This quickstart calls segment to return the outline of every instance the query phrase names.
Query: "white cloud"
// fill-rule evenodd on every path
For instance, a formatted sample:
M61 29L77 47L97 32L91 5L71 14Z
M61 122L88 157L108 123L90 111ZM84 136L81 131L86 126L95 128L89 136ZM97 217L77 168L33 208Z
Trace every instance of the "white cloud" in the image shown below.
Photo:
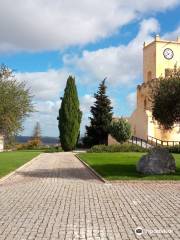
M92 95L88 94L86 94L82 97L81 97L80 101L80 105L81 111L85 113L90 111L90 107L94 104L95 99Z
M180 4L179 0L163 0L159 1L155 0L145 0L141 1L137 0L75 0L68 0L64 1L60 0L55 0L51 1L47 0L15 0L0 0L0 27L1 31L0 40L0 51L10 52L23 50L28 51L56 50L73 45L83 45L106 37L116 32L120 28L133 20L138 19L145 15L148 12L162 11Z
M54 113L58 114L58 110L60 107L61 102L60 100L58 101L38 101L35 105L35 107L36 111L41 113L42 114L52 114Z
M17 73L16 76L20 81L24 81L26 82L28 87L32 88L32 93L35 97L36 100L50 100L55 98L58 99L58 98L64 89L68 75L69 75L67 71L64 69L54 70L56 69L51 69L46 72L33 72Z
M35 110L36 110L29 118L28 117L24 123L24 128L23 135L31 135L36 122L39 122L41 126L41 131L43 136L59 136L58 123L57 119L59 108L60 108L61 100L55 101L57 100L52 100L48 101L36 101L35 104Z
M23 135L30 135L31 137L36 122L38 122L40 123L42 136L55 136L55 137L59 136L59 132L58 125L57 117L58 113L44 114L41 112L36 112L38 113L33 113L31 117L26 119L26 120L24 123L24 130L22 134Z
M22 133L25 135L31 135L34 126L37 121L39 121L41 125L42 135L57 136L59 134L57 118L58 114L59 107L60 107L61 102L60 100L58 101L37 101L35 105L37 112L33 113L30 118L28 118L25 122L24 127L25 125L25 131ZM80 108L83 113L82 117L81 128L81 135L83 135L85 131L85 125L89 124L90 108L93 104L95 99L94 98L94 97L89 94L85 94L84 96L80 97Z
M95 51L84 51L81 58L76 56L72 58L64 57L66 65L68 63L68 59L70 59L69 64L74 65L83 72L84 72L87 80L91 79L91 83L93 78L95 81L100 80L105 78L103 77L107 77L107 81L114 85L118 85L123 84L127 85L132 83L135 80L141 76L142 72L142 50L144 41L151 41L152 39L151 34L159 31L159 24L156 19L150 17L150 19L142 21L140 25L140 30L136 37L127 45L120 45L117 47L110 47L102 49ZM89 75L89 78L86 76Z
M83 114L82 116L81 127L81 135L83 135L85 131L85 126L89 124L90 111L90 107L93 105L95 100L93 96L89 94L86 94L80 98L80 108Z

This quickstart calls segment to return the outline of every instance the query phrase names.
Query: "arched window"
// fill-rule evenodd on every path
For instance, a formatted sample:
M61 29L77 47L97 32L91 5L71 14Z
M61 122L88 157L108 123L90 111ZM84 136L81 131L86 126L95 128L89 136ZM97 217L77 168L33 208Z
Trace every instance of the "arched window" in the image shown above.
M148 81L152 80L152 72L150 71L148 71L147 75L147 79Z

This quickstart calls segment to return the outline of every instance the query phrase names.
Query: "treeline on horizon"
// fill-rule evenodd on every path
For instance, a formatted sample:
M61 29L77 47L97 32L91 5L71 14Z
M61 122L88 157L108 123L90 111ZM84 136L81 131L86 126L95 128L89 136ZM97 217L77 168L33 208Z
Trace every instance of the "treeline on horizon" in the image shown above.
M41 136L41 142L44 144L59 144L59 137L55 137ZM32 136L24 136L18 135L20 136L15 136L15 141L18 143L26 143L32 139Z

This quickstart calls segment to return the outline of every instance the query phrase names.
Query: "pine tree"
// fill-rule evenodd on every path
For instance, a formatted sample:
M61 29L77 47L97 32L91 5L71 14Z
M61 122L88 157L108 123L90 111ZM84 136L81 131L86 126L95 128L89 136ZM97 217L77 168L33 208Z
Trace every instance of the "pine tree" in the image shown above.
M93 95L96 100L94 104L91 108L91 111L92 117L88 118L90 119L90 126L86 126L86 141L88 138L88 141L90 145L103 144L107 144L110 125L112 120L112 111L111 102L107 95L106 94L106 90L105 79L100 83L98 92Z
M39 147L42 143L41 140L41 130L40 123L38 122L36 122L36 124L33 130L33 134L31 140L30 139L27 143L28 148L31 149Z
M40 143L41 139L41 129L39 121L38 123L37 121L33 131L33 137L32 138L39 141Z
M71 76L69 76L64 93L62 100L61 106L59 110L59 118L58 116L59 123L60 139L61 145L64 151L70 151L74 149L76 145L79 134L82 115L82 113L79 108L79 103L77 91L75 83L75 79Z

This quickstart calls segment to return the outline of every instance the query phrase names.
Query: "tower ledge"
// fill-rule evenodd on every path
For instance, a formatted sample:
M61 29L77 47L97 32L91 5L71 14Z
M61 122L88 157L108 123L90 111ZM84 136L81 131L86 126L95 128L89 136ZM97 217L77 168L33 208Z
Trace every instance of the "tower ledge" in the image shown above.
M179 37L178 35L176 40L169 40L161 39L159 35L157 35L155 36L153 41L149 43L144 42L143 47L144 45L144 49L145 48L155 43L156 42L160 42L168 44L170 43L175 44L180 44L180 35Z

